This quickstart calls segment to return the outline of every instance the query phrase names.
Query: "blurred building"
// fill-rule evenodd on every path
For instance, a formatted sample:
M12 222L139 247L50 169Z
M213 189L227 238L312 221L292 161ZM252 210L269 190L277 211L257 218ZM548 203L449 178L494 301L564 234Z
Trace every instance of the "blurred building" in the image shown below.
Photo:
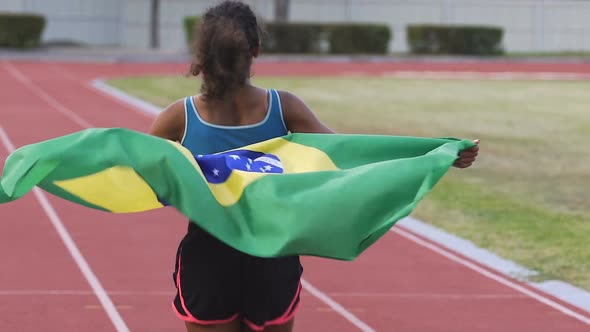
M505 30L504 46L507 51L590 51L590 0L320 0L291 0L290 21L331 21L385 22L392 27L395 35L390 50L399 52L407 50L405 32L405 26L409 23L481 24L502 26ZM27 12L41 13L47 17L48 23L44 37L45 41L73 41L93 45L118 46L136 48L145 48L149 46L150 36L150 0L0 0L0 11ZM182 20L184 16L197 14L218 1L212 0L161 0L160 16L160 28L161 48L180 49L185 47ZM273 0L251 0L246 2L251 4L263 19L272 19L274 13Z

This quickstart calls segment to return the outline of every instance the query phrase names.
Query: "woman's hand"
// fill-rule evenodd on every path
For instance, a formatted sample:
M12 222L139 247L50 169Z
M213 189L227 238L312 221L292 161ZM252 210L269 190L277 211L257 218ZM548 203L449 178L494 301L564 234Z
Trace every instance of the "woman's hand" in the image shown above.
M469 149L464 150L460 152L458 157L455 161L453 165L454 167L461 168L466 168L470 166L474 163L476 158L478 154L479 148L478 143L479 145L480 140L474 140L475 146Z

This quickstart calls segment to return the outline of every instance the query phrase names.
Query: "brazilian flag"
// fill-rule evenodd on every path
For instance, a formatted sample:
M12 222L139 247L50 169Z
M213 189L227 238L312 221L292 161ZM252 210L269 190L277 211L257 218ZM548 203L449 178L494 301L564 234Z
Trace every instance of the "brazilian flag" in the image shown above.
M61 198L95 209L113 213L141 212L171 206L217 238L240 251L260 257L272 257L288 255L310 255L345 260L354 259L383 235L399 220L408 215L449 169L460 151L474 145L468 140L370 135L312 134L293 134L217 154L194 156L178 143L122 128L94 128L22 147L7 158L0 182L0 203L6 203L23 196L35 186Z

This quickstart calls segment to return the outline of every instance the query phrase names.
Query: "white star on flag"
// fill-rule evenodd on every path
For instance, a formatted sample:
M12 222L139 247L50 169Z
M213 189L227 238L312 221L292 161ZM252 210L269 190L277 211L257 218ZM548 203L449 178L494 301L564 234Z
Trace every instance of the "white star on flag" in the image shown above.
M253 160L252 162L252 159L248 158L248 163L251 164L252 164Z
M215 168L214 170L213 168L213 172L214 176L218 177L220 172L219 170Z
M267 171L271 171L272 170L272 166L268 165L263 168Z
M246 164L246 168L249 172L251 169L251 165L250 164Z
M240 156L234 155L232 155L228 156L234 160L239 160L240 158Z

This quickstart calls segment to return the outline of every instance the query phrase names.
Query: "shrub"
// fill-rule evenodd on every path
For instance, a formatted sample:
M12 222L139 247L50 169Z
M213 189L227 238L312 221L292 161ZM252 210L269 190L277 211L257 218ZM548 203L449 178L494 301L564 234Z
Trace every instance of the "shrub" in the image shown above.
M345 23L339 24L307 23L295 22L269 22L263 25L262 47L263 52L272 53L305 54L313 54L322 53L326 51L322 46L328 44L327 52L337 54L383 54L388 52L388 48L392 35L390 28L386 25L380 24ZM200 21L199 17L190 16L184 19L185 33L189 46Z
M262 37L263 41L263 51L271 53L309 53L318 52L319 48L320 32L320 24L292 23L268 23L264 25L265 32ZM192 16L184 18L184 27L186 39L189 45L192 43L194 34L196 33L200 22L200 17Z
M197 26L200 22L201 18L197 16L190 16L184 18L184 27L186 40L189 45L192 43L193 37L196 32Z
M39 15L29 14L0 13L0 47L11 47L22 48L35 47L40 46L42 34L46 25L46 21L44 17Z
M392 34L390 29L387 25L373 24L344 23L340 24L312 23L273 23L266 23L266 34L263 43L264 51L272 53L322 53L326 51L335 54L382 54L387 53ZM323 42L328 45L327 51L322 48Z
M448 54L471 55L494 55L502 53L502 49L503 29L499 27L477 26L445 25L409 25L407 28L407 39L411 52L417 54Z
M265 23L264 28L265 32L262 43L263 51L271 53L319 53L321 50L321 46L323 27L321 24L313 23Z
M384 54L388 52L389 47L389 43L392 37L392 34L389 26L382 24L334 24L329 26L329 33L330 53L337 54Z

